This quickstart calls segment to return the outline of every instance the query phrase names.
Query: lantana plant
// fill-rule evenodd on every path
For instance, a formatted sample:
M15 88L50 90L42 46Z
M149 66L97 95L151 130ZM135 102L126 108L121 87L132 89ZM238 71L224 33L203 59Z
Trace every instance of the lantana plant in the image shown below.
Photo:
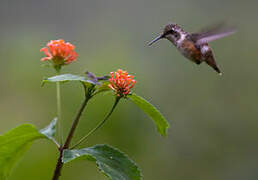
M40 139L47 139L53 142L57 147L59 154L57 161L55 170L53 172L52 180L58 180L61 175L62 167L67 163L79 158L95 162L99 170L110 179L115 180L142 180L142 174L137 165L125 154L112 146L104 144L98 144L92 147L78 148L81 143L86 141L95 132L102 127L112 114L122 99L126 100L130 100L146 113L153 121L158 131L162 136L166 136L169 125L161 113L151 104L143 98L132 92L133 88L136 83L135 77L120 69L115 72L109 72L111 74L98 77L93 73L87 71L84 75L64 74L60 74L63 66L68 65L77 59L78 55L75 51L75 46L63 40L53 40L40 50L47 55L40 60L47 61L56 70L56 75L52 77L46 78L42 81L42 87L47 83L55 83L57 91L57 116L52 120L48 126L38 131L34 125L28 124L21 125L11 130L0 136L0 180L7 180L12 169L18 161L35 140ZM114 97L114 102L112 107L103 120L98 123L97 126L84 135L79 141L73 143L73 137L83 113L89 101L95 96L105 92L111 92ZM74 117L71 121L71 127L65 139L62 130L60 87L61 83L72 82L78 82L83 86L84 92L82 99L82 103Z

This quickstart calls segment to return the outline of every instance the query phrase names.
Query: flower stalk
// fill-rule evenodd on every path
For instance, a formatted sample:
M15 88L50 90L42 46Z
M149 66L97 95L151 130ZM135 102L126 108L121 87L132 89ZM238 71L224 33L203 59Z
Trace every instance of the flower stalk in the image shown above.
M87 134L82 138L74 145L70 148L73 149L79 145L84 141L92 134L100 128L101 128L111 115L119 102L121 98L122 97L116 97L115 102L112 107L110 111L102 121L98 123L96 127L93 129Z
M56 82L57 100L57 109L58 125L58 137L61 147L63 143L63 135L62 126L61 113L62 115L61 106L61 97L60 86L60 82Z

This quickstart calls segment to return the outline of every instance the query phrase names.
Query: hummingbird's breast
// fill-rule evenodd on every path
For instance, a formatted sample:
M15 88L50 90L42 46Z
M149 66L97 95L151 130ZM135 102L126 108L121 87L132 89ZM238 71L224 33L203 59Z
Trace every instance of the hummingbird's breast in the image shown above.
M185 39L185 40L181 42L181 43L177 45L178 50L187 58L197 63L197 62L201 62L202 60L202 53L200 48L196 47L193 41Z

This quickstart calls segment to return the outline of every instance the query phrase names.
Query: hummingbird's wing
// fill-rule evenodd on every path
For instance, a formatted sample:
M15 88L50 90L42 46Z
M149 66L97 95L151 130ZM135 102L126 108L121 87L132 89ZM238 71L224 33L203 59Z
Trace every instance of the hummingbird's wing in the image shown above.
M199 45L204 44L209 42L212 41L228 36L236 32L237 31L233 28L225 27L225 24L223 23L219 23L221 24L218 24L198 33L195 33L191 34L191 36L198 46Z

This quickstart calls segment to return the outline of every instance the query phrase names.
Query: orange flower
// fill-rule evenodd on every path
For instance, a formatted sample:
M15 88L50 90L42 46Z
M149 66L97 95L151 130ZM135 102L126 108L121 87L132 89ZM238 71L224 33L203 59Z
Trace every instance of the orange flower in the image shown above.
M75 46L68 42L63 41L65 40L59 39L61 40L52 40L48 43L46 47L43 47L40 51L45 53L46 57L42 58L41 61L47 61L51 60L53 63L55 67L60 67L63 65L69 64L74 61L75 61L78 55L74 50L75 48Z
M136 82L136 80L132 79L135 77L133 76L128 74L127 72L120 69L118 69L117 72L110 72L111 78L108 80L110 81L109 88L110 88L115 91L116 95L122 97L128 95L130 92L131 88L133 88Z

